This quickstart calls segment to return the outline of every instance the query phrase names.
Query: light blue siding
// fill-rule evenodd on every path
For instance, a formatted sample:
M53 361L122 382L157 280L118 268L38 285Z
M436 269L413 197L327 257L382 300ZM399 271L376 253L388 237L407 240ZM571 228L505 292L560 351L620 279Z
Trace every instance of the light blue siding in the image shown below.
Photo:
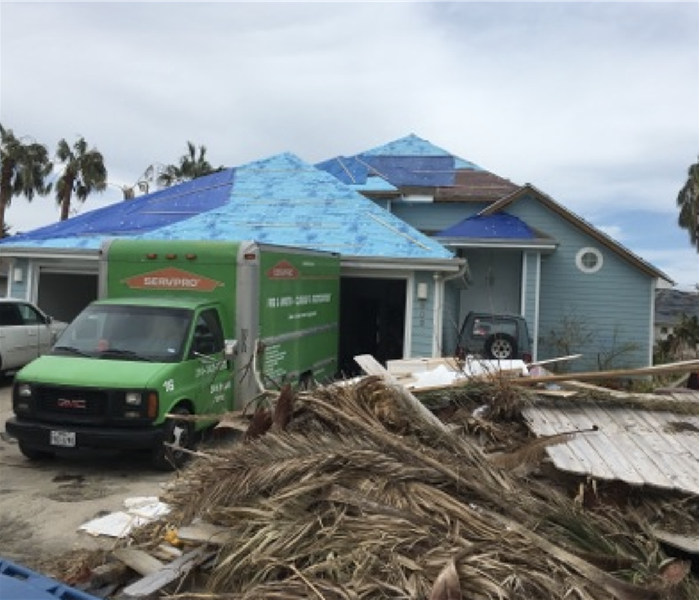
M461 203L441 202L437 203L429 202L404 202L392 201L389 210L397 217L421 231L432 234L443 230L478 212L488 205L481 203Z
M524 198L508 207L508 211L524 220L531 226L555 238L560 244L555 252L542 257L539 314L539 359L553 358L565 352L584 354L583 358L575 361L570 367L574 371L646 366L649 362L650 316L652 309L651 279L600 242L533 198ZM596 273L585 273L576 266L576 257L583 248L594 248L601 253L603 265ZM568 341L567 347L553 344L554 339Z
M33 300L29 296L29 283L30 276L29 261L23 258L19 258L14 260L13 266L8 273L8 284L7 295L14 298L29 300ZM19 270L21 273L21 281L16 281L14 275L14 270Z
M412 313L411 317L412 323L412 340L409 357L429 357L433 356L433 341L434 329L433 314L435 294L432 273L428 272L417 272L415 279L415 289L413 293L415 294L419 284L422 283L426 284L428 288L428 296L426 300L418 300L417 297L413 297Z

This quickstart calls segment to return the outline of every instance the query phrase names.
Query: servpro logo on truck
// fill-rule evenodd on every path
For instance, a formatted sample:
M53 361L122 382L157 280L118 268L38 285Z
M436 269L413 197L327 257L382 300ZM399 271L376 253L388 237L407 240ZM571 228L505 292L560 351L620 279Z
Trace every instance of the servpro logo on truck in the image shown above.
M191 272L171 267L153 271L127 278L122 282L131 289L172 290L191 290L209 292L224 284L222 282L207 278Z
M269 279L286 280L297 279L299 276L299 271L292 264L287 261L281 261L267 271L267 276Z

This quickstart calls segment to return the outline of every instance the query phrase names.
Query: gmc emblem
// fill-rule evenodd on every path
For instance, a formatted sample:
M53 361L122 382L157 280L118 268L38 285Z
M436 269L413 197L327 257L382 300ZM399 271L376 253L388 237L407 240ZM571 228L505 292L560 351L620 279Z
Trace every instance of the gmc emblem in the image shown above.
M57 401L58 408L67 409L79 409L83 410L87 408L87 402L83 399L65 399L59 398Z

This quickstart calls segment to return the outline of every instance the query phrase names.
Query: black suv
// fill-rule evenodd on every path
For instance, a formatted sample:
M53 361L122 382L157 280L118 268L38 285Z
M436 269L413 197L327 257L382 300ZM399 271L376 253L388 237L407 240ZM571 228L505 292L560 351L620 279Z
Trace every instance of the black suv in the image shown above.
M464 358L468 355L474 355L490 359L520 359L526 362L532 362L532 341L530 337L526 320L521 315L507 314L499 314L473 311L468 313L460 329L455 355L459 358Z

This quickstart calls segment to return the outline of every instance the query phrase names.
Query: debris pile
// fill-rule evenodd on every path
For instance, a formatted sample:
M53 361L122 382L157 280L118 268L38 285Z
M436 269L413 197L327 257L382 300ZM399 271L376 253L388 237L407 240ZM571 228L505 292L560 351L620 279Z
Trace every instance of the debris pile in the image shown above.
M517 418L517 407L527 403L534 392L504 383L478 383L478 398L468 386L461 386L434 420L402 388L374 375L350 383L322 387L295 395L285 388L273 408L257 408L242 442L206 452L181 471L162 500L172 509L161 521L138 530L122 550L143 551L162 559L167 548L175 548L179 557L168 564L170 577L163 577L162 569L119 590L118 598L153 597L242 600L313 598L332 600L399 598L442 600L530 599L543 600L638 600L667 598L693 600L699 597L699 585L690 572L691 562L669 555L653 533L653 521L684 516L683 527L699 518L699 505L694 497L656 503L649 497L621 502L589 501L594 489L582 497L576 489L555 484L543 471L515 467L541 460L543 448L574 436L575 432L531 441ZM518 439L518 448L503 448L505 430ZM487 417L475 416L485 397L490 409Z

